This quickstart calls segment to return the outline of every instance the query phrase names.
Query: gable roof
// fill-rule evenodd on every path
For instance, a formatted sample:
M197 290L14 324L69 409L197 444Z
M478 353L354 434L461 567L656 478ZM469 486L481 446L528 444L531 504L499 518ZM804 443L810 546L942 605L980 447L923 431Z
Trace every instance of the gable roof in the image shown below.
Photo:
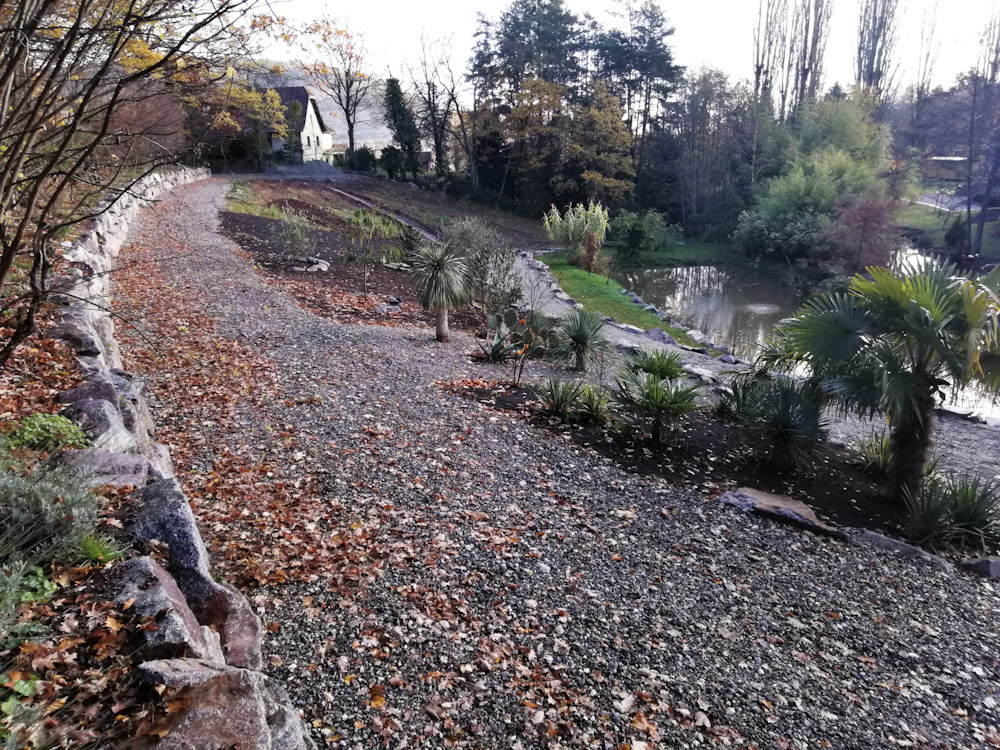
M327 133L329 132L317 104L305 86L290 86L286 87L274 87L274 89L279 96L283 105L288 108L294 101L299 104L303 113L311 106L318 121L322 132Z

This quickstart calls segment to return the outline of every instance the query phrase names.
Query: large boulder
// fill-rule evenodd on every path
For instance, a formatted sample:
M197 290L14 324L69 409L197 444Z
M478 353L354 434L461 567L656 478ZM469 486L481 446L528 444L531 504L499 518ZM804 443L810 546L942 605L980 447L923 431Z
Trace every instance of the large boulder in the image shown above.
M315 746L298 714L291 706L291 699L280 686L262 674L248 670L214 665L190 659L170 659L143 663L138 669L145 682L180 689L172 701L184 707L170 716L167 734L155 745L158 750L281 750L315 750Z
M219 634L199 623L173 578L158 563L147 557L133 559L115 566L111 572L117 592L115 599L119 602L132 601L131 610L142 616L155 618L156 630L143 630L144 643L142 654L145 659L162 659L188 656L221 665L225 664Z
M642 334L645 337L664 344L672 345L676 345L676 340L661 328L654 328L646 331Z
M156 541L166 544L168 549L166 567L187 599L200 624L212 626L220 633L227 663L250 669L258 669L262 662L260 647L261 623L241 593L231 585L216 582L211 574L208 552L198 531L191 508L176 479L164 479L151 484L135 495L138 507L135 518L129 525L129 532L138 539L148 543Z
M90 439L94 449L111 452L132 452L138 447L135 438L124 425L122 414L118 408L107 400L99 399L90 399L72 403L67 411L69 416L79 423Z
M91 449L63 451L60 460L67 466L84 475L92 487L144 487L150 474L150 462L143 456L136 454L110 452Z

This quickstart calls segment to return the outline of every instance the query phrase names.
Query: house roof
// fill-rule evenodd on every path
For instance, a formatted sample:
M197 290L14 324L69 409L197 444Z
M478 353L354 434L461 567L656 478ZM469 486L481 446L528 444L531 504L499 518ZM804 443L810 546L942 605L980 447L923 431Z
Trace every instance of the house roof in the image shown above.
M301 106L303 114L311 106L320 125L321 130L325 133L330 132L325 123L316 102L312 97L305 86L290 86L286 87L273 87L279 96L285 108L296 102Z

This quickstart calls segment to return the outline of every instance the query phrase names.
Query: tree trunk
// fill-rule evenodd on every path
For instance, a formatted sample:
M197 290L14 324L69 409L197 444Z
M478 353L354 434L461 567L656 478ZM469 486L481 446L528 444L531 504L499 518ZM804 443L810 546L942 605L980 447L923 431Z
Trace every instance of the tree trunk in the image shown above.
M933 412L933 398L929 390L919 397L919 413L893 426L891 436L892 462L890 470L890 477L894 502L901 506L909 496L915 496L920 487L930 450Z
M575 356L575 370L582 373L586 371L586 359L583 351L578 351Z
M983 200L978 214L973 242L969 250L969 255L976 256L981 255L982 240L991 202L991 195L1000 171L1000 144L994 148L984 190Z
M352 171L357 171L357 157L355 149L354 124L353 120L348 119L347 123L349 147L349 165Z
M449 341L449 332L448 311L447 307L442 305L436 309L436 341L444 343Z

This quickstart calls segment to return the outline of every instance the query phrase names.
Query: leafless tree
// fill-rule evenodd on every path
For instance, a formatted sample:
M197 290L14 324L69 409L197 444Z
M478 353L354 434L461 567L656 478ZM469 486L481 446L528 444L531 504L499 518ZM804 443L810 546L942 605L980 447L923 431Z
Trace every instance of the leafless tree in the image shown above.
M150 117L150 111L171 111L156 102L191 96L195 88L231 71L228 55L246 39L239 25L253 9L254 0L76 0L0 0L0 287L0 327L8 331L0 351L0 365L6 363L15 349L34 331L38 313L48 296L49 276L55 257L54 245L73 226L94 216L101 197L107 204L155 168L179 158L175 136L181 119Z
M753 47L754 59L754 101L761 106L774 106L775 87L785 65L788 42L788 16L789 0L759 0L757 23L754 29Z
M795 95L791 110L795 111L806 103L815 101L820 92L824 71L825 50L829 35L829 27L832 10L832 0L797 0L792 20L792 38L790 46L790 56L795 62Z
M940 44L936 34L938 14L938 5L936 1L930 12L924 14L921 24L920 43L916 73L916 77L913 88L913 100L910 125L915 147L922 149L924 145L925 109L932 90L932 81Z
M1000 89L1000 13L988 18L981 37L976 67L969 75L970 97L968 144L966 216L969 235L968 247L970 255L979 255L992 192L1000 177ZM975 225L972 220L972 211L974 188L977 171L983 172L982 204Z
M348 136L348 155L350 167L357 170L357 160L354 132L360 108L373 89L373 79L365 70L365 52L362 41L330 19L324 18L309 24L301 38L305 47L315 60L301 64L313 85L321 92L333 100L344 115Z
M481 113L479 109L481 97L474 85L471 94L471 106L461 105L462 91L460 80L456 76L447 58L443 60L441 82L448 103L450 114L445 122L445 128L459 146L465 159L470 183L477 188L479 184L477 165L478 155L477 149L478 129Z
M862 0L859 13L858 36L855 63L856 83L860 88L869 92L877 101L881 101L892 89L897 67L895 56L898 37L898 20L899 0Z
M421 130L430 137L434 153L436 174L441 177L447 173L448 165L448 148L447 139L453 102L442 79L442 72L445 66L445 62L450 56L450 50L446 45L439 43L429 43L422 38L422 50L418 71L410 70L410 75L414 82L418 106L416 113L420 122Z

